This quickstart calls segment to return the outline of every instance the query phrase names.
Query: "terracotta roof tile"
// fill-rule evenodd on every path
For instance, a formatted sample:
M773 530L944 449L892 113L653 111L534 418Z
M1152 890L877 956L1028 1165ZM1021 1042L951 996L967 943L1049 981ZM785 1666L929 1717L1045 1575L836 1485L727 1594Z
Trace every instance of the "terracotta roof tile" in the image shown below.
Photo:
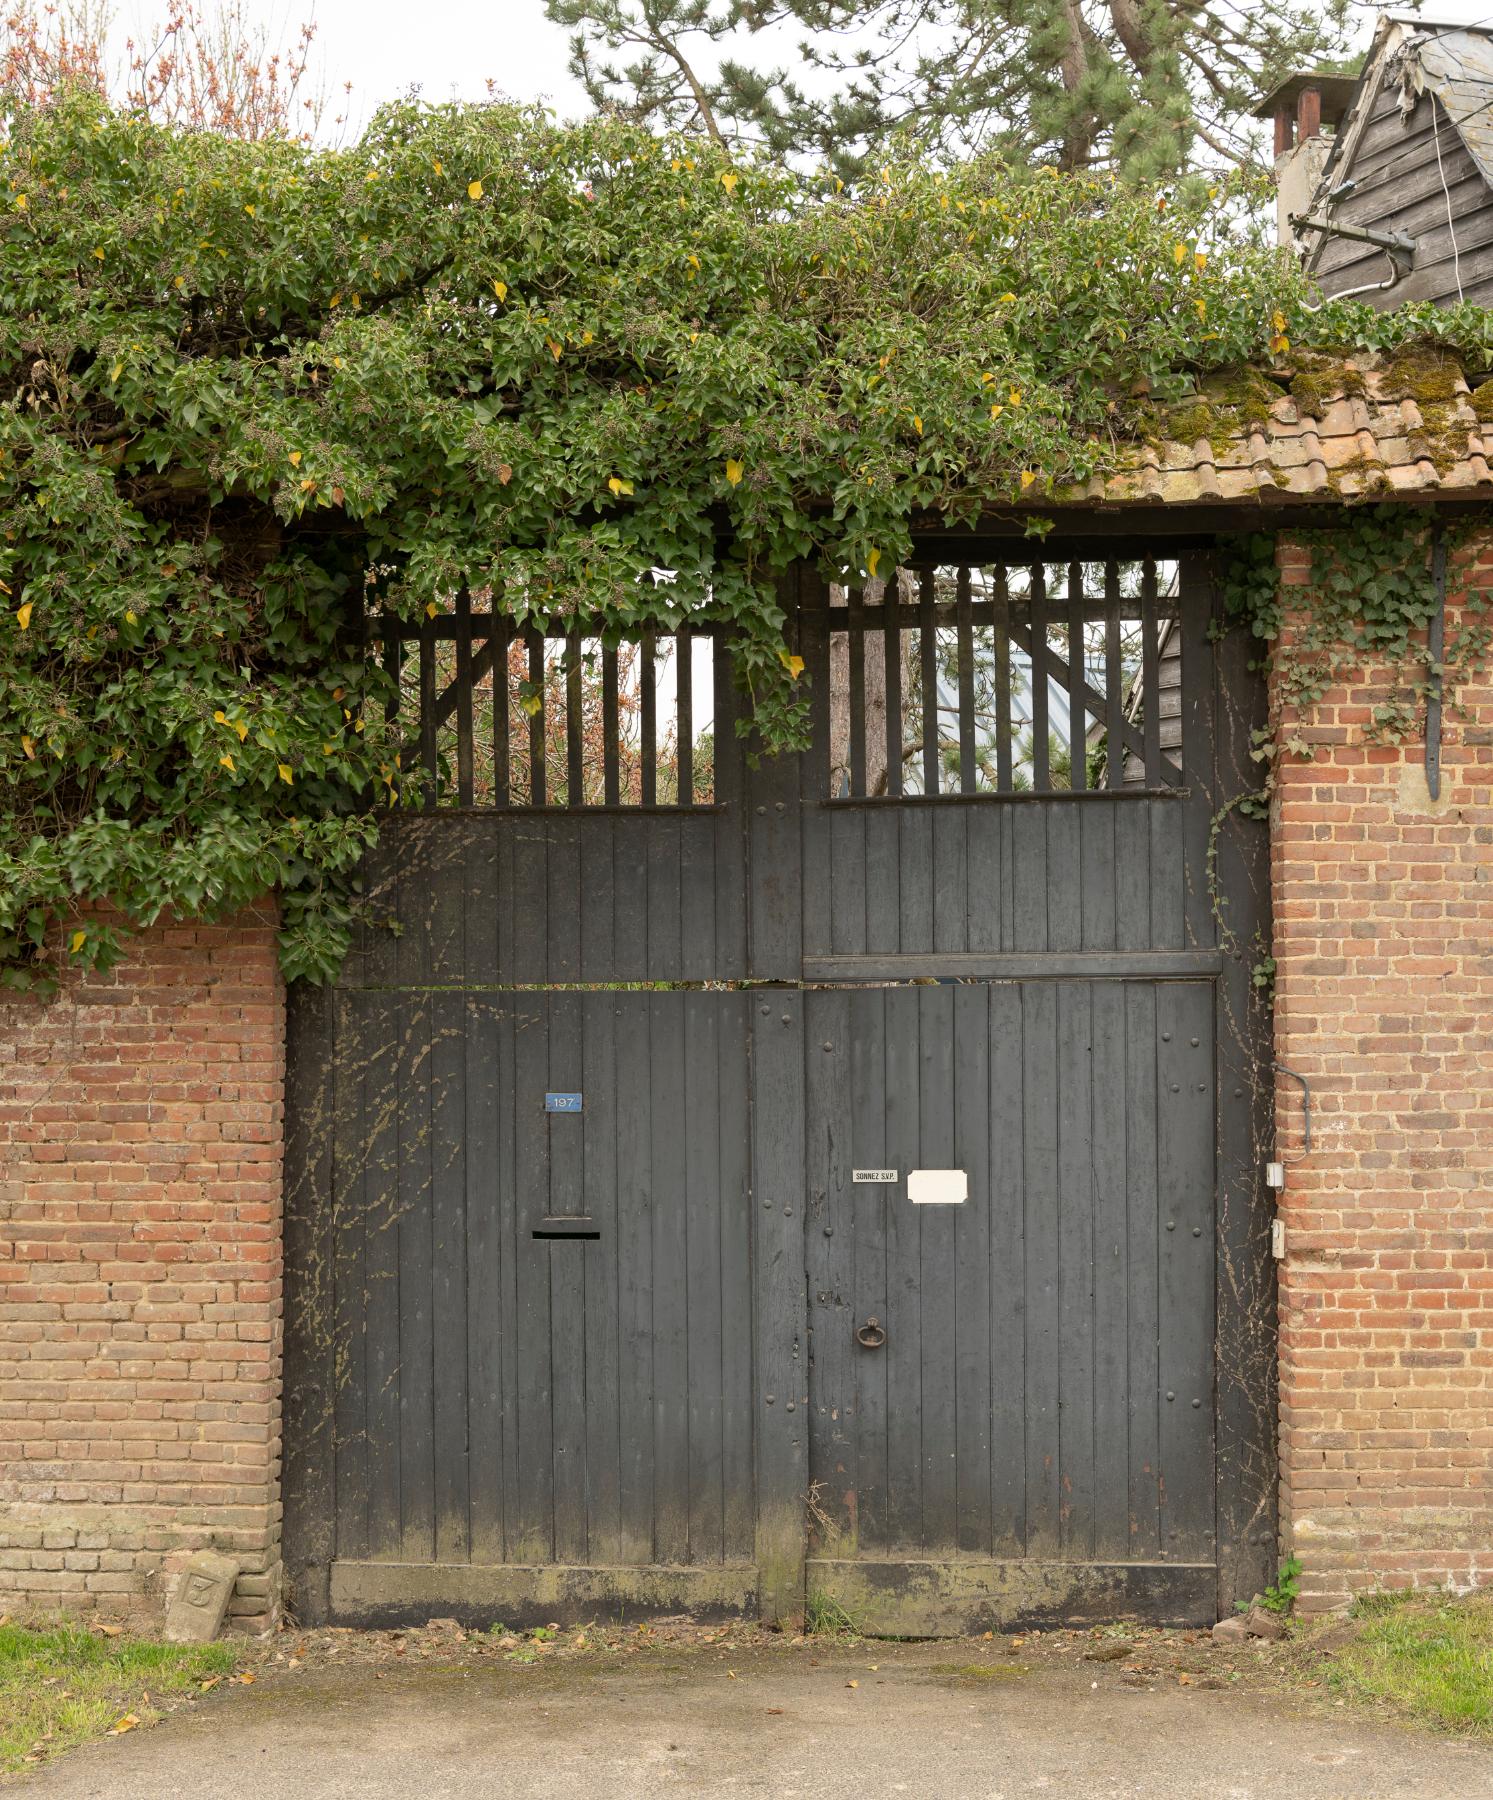
M1118 471L1065 497L1182 504L1292 496L1307 500L1447 492L1493 496L1493 423L1480 423L1461 364L1446 353L1424 350L1392 358L1363 354L1336 360L1314 355L1295 370L1203 379L1195 398L1153 410L1146 439L1135 441Z

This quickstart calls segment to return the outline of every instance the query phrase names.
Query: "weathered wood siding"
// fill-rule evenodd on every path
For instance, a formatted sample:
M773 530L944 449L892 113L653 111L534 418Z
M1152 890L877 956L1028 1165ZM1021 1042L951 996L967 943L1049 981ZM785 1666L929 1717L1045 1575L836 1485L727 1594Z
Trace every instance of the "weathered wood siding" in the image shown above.
M1334 182L1355 181L1355 191L1326 212L1333 221L1385 231L1401 231L1416 239L1419 248L1414 269L1407 278L1381 294L1364 294L1366 302L1388 309L1416 300L1452 304L1460 298L1482 305L1493 304L1493 187L1478 167L1438 97L1424 92L1407 118L1401 114L1397 86L1386 82L1379 90L1363 133L1345 164L1333 171ZM1309 265L1329 297L1386 278L1389 266L1383 251L1344 239L1323 238Z

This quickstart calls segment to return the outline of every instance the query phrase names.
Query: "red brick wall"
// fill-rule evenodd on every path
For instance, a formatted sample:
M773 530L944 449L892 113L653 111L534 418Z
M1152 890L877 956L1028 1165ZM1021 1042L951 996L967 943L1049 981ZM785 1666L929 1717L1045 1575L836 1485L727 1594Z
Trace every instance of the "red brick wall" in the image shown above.
M159 1610L171 1572L192 1549L212 1545L240 1557L243 1569L232 1610L243 1626L266 1622L279 1601L280 1216L285 1000L275 958L273 909L264 906L218 926L162 926L137 934L128 959L108 975L72 983L55 1002L0 1002L0 1611L70 1606L112 1613Z
M1447 715L1441 798L1432 802L1424 778L1424 742L1375 748L1364 731L1386 678L1371 671L1292 728L1313 741L1313 758L1282 757L1272 838L1277 1057L1312 1083L1313 1153L1290 1167L1282 1203L1289 1248L1279 1273L1283 1540L1304 1560L1306 1604L1325 1608L1364 1588L1493 1582L1493 681L1484 673L1459 691L1467 716ZM1473 554L1454 557L1448 635L1460 617L1460 589L1493 587L1493 537ZM1300 1089L1283 1078L1276 1093L1281 1148L1300 1152ZM1282 551L1283 579L1294 586L1310 580L1304 552Z

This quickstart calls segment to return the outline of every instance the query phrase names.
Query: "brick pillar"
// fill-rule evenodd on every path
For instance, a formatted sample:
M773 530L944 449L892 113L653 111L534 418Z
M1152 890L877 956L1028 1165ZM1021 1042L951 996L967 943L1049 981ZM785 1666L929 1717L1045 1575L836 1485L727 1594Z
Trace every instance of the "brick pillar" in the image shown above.
M264 1628L277 1615L279 1590L281 1199L285 1008L270 905L213 926L164 924L135 935L126 960L108 975L70 981L56 1000L0 1003L0 1551L0 1610L68 1608L158 1615L174 1570L193 1549L212 1545L240 1558L242 1569L231 1611L239 1628Z
M1284 1543L1304 1560L1303 1604L1323 1610L1371 1587L1493 1583L1493 682L1485 672L1461 688L1445 722L1442 795L1429 797L1422 741L1377 748L1365 731L1387 687L1387 671L1368 671L1326 697L1306 721L1280 720L1282 736L1305 735L1312 757L1283 755L1272 834L1277 1057L1312 1084L1313 1152L1290 1165L1281 1204L1289 1245L1280 1273L1281 1500ZM1453 559L1447 638L1456 632L1467 587L1493 588L1493 539ZM1277 1088L1278 1142L1289 1158L1301 1155L1301 1090L1282 1077ZM1282 579L1309 605L1309 558L1291 547L1281 551Z

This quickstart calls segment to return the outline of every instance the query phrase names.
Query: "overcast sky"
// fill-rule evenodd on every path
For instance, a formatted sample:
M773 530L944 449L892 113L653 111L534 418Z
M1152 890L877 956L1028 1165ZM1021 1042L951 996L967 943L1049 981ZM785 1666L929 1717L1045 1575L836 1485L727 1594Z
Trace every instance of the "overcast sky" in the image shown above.
M265 23L282 42L292 38L301 21L313 16L317 27L316 61L329 90L352 82L351 123L355 128L380 101L400 95L417 84L429 99L481 98L489 78L511 99L544 101L565 116L585 111L584 97L567 72L566 34L546 19L542 0L496 0L481 6L450 4L448 0L411 5L409 0L242 0L246 17ZM1428 0L1426 17L1493 23L1493 0ZM119 0L116 15L121 25L160 15L165 7L150 0ZM791 33L774 49L791 57Z

